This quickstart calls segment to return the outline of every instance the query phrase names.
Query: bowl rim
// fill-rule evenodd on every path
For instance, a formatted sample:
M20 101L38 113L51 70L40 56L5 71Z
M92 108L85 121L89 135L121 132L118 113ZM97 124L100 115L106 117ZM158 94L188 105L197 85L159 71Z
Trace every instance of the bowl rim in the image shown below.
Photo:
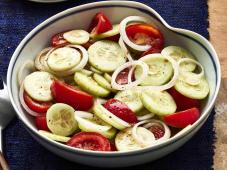
M98 2L94 2L70 8L63 11L47 19L37 26L25 36L25 37L20 43L13 54L8 68L7 77L7 86L10 100L19 118L30 132L37 136L48 144L50 144L57 148L65 150L77 154L95 156L102 156L115 157L120 156L133 155L145 153L157 150L177 141L182 138L186 136L191 132L208 117L210 112L214 105L220 87L221 79L221 74L220 63L217 55L213 47L208 40L207 40L202 36L195 32L183 29L172 27L158 14L155 10L148 6L139 2L131 1L102 1ZM49 24L54 22L59 19L79 12L84 11L95 8L99 8L102 7L120 7L135 8L144 12L158 19L165 27L174 32L188 37L189 38L193 38L186 34L192 34L196 37L198 37L201 41L205 42L208 47L213 54L214 55L210 55L214 65L216 69L216 85L213 96L208 106L198 120L185 131L181 134L173 137L168 140L157 145L151 146L146 148L130 151L106 152L84 150L70 147L55 141L50 140L43 136L38 133L37 129L33 128L31 124L26 119L21 116L22 113L18 109L13 97L12 90L12 81L11 81L14 65L19 55L23 48L33 36L35 33L40 31L44 26L48 26ZM200 45L205 46L197 40L196 40ZM211 52L204 47L209 54Z

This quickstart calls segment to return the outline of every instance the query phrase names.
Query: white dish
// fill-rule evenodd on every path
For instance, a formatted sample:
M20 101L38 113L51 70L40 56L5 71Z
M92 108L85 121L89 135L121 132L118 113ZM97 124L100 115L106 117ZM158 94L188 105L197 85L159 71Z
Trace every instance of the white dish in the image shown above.
M164 156L180 147L187 141L202 127L209 115L214 105L220 86L221 77L220 64L216 53L212 45L205 38L198 34L188 30L171 27L155 10L141 3L129 1L104 1L78 6L64 11L48 19L39 25L28 34L19 45L13 55L8 69L7 80L8 91L12 105L16 111L18 116L32 136L40 143L49 150L62 157L69 160L92 166L107 167L120 167L136 165L152 161ZM202 113L198 121L191 126L167 141L155 146L139 150L123 152L102 152L82 150L70 147L43 137L38 132L31 117L23 110L18 98L19 89L17 85L17 73L22 63L27 59L34 59L35 57L43 48L48 46L50 37L59 32L76 28L87 28L92 17L96 12L103 11L110 19L113 23L117 23L125 17L132 15L136 15L148 17L156 25L157 25L164 35L165 39L166 45L179 45L193 52L197 59L205 68L205 72L210 88L210 93L207 99L203 104Z

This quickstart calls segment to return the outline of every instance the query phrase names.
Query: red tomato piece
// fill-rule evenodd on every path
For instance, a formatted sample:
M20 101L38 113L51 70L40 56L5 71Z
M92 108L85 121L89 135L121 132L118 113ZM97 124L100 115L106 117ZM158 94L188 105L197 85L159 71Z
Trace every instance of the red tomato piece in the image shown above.
M23 97L26 104L31 110L36 112L39 113L43 113L45 115L48 109L51 107L52 103L50 102L39 102L34 100L25 92L24 91Z
M95 42L89 41L88 42L82 45L85 49L87 49Z
M117 75L116 80L117 84L123 85L128 83L128 78L129 70L131 69L128 68L126 68L123 70ZM135 81L135 77L133 73L132 76L132 81Z
M109 19L106 17L104 13L100 12L96 14L93 19L90 25L89 32L91 32L91 34L100 34L108 31L112 29L113 28L111 23Z
M120 36L120 34L115 35L110 37L107 37L106 40L114 41L118 43Z
M108 139L101 135L97 133L93 132L82 132L75 134L67 143L67 145L73 147L82 149L86 150L99 151L111 151L111 145Z
M67 45L68 43L64 38L63 36L64 32L60 32L62 33L59 33L55 35L51 38L51 46L54 47Z
M105 108L112 113L121 119L129 123L133 124L138 122L137 118L134 112L124 103L116 99L109 99L104 105Z
M168 115L163 117L164 122L168 125L174 127L179 128L183 128L191 124L192 124L198 120L200 115L200 112L198 108L193 108L183 111L177 112L173 114Z
M162 50L154 47L152 46L150 49L142 53L141 57L148 55L148 54L161 53Z
M92 96L85 92L79 90L74 87L57 80L56 80L52 83L51 87L51 91L54 98L56 102L68 104L69 105L76 109L81 110L88 110L92 107L93 103L93 96Z
M157 125L154 125L149 128L149 129L154 135L156 140L164 136L165 132L163 127L162 129L162 127Z
M117 149L115 145L116 144L110 143L111 149L111 151L117 151Z
M39 116L41 117L36 117L35 119L35 123L38 130L42 130L49 131L49 129L47 125L46 118L45 116Z
M135 43L135 44L142 45L151 45L151 46L156 48L157 49L163 49L164 43L164 39L162 33L156 28L151 25L145 24L134 24L126 27L126 31L127 35L131 41Z
M200 104L199 100L189 98L183 95L173 88L169 89L168 91L174 99L176 103L177 107L177 111L181 111L189 109L194 107L199 108L200 108Z
M128 82L128 80L129 68L127 68L123 70L117 75L116 80L116 82L121 85L127 84Z

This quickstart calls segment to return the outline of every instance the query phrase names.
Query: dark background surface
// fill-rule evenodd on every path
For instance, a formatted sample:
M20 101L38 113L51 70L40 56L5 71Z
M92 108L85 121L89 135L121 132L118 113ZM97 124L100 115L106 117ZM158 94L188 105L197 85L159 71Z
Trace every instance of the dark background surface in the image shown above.
M26 0L0 0L0 75L6 75L6 73L9 61L15 49L21 40L37 25L49 17L67 8L90 2L93 2L90 0L73 0L57 4L40 4L24 1ZM28 133L22 124L16 117L4 131L4 150L12 170L50 170L95 169L93 168L77 164L70 162L56 156L48 151L36 142ZM214 112L213 112L206 123L194 137L182 147L173 153L157 161L131 168L134 169L142 169L146 170L151 169L178 170L204 170L211 169L213 162L213 143L214 139L213 124ZM210 38L207 30L208 24L207 19L208 15L207 10L207 0L140 0L153 8L162 15L165 20L171 25L177 27L189 29L201 34L207 38Z

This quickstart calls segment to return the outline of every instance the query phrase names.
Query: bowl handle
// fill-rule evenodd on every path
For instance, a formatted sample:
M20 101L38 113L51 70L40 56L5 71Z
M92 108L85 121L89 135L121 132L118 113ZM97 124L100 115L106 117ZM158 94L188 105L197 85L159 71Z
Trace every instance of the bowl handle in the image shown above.
M2 78L3 82L3 89L0 89L0 131L6 127L6 126L9 122L15 115L15 112L11 104L7 89L6 83L4 78ZM1 150L1 145L2 147L1 143L1 139L0 141L0 152ZM1 138L1 134L0 137Z

